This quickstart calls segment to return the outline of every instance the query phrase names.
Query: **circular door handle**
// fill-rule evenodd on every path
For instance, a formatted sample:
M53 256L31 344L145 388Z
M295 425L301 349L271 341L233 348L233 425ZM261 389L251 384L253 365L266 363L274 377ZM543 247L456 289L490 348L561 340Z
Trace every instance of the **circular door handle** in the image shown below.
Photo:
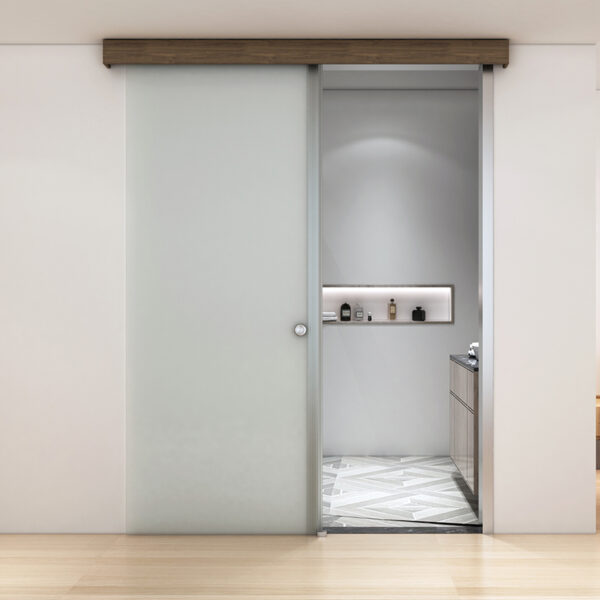
M305 336L307 332L307 328L305 324L299 323L295 325L294 330L295 335L299 336L300 337Z

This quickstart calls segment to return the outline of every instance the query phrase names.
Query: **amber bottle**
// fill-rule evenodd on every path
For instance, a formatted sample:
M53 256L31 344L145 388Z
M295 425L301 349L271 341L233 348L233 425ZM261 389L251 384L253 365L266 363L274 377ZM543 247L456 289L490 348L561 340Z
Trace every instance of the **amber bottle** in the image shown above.
M392 298L389 303L388 306L388 314L389 320L396 320L397 309L396 304L394 298Z

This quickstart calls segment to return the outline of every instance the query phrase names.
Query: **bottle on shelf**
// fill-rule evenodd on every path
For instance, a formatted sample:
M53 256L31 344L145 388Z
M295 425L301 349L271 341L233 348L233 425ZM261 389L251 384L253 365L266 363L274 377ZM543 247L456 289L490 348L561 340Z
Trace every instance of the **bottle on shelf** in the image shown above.
M364 317L364 312L362 307L358 304L355 305L354 314L354 319L357 321L362 321Z
M394 298L391 298L391 299L388 305L388 316L389 320L396 320L397 309L396 304Z
M370 323L372 320L372 313L370 312L368 312L368 316L367 319Z
M426 316L426 312L421 306L417 306L412 312L412 320L415 321L425 321Z
M346 302L341 305L340 310L340 320L343 321L350 321L351 319L351 309L350 305Z

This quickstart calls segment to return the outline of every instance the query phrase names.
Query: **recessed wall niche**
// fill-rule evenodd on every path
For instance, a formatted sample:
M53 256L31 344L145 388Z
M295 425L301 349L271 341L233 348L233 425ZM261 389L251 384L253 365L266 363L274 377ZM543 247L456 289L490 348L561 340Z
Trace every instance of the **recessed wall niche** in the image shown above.
M324 320L325 325L351 325L355 324L374 325L380 324L397 325L451 324L454 320L453 313L454 286L450 284L441 285L341 285L323 286L323 295L322 308L324 315L335 313L336 320ZM341 321L341 306L345 303L350 304L352 316L350 321ZM396 319L390 320L387 308L392 298L396 305ZM418 307L425 311L425 320L413 320L413 311ZM362 309L363 316L360 320L356 318L356 308ZM367 320L370 313L372 320Z

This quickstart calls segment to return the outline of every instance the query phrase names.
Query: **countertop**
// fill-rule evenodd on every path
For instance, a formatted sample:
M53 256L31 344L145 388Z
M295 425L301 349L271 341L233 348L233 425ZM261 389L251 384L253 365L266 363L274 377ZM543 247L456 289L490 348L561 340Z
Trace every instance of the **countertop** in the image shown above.
M478 372L478 361L469 357L468 355L464 354L458 355L450 355L450 359L460 365L472 372Z

